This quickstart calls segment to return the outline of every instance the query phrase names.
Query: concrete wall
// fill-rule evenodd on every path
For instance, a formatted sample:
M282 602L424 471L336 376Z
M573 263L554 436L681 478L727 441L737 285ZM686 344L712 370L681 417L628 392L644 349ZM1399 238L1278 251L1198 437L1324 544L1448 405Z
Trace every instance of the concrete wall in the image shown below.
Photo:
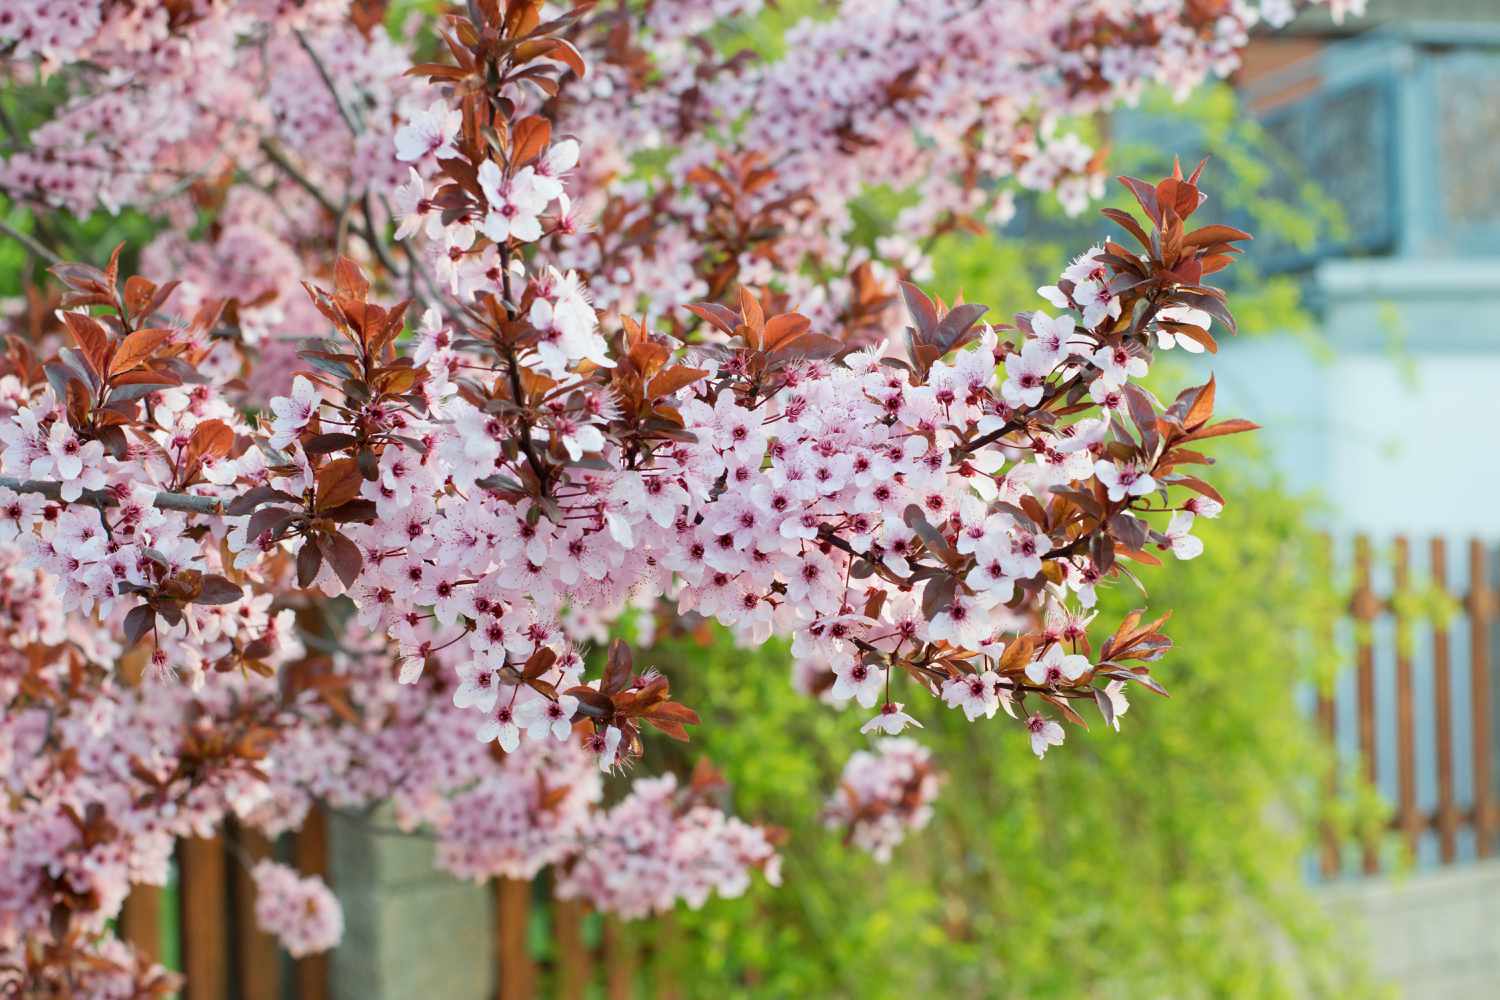
M1405 1000L1475 1000L1500 996L1500 861L1486 861L1400 877L1348 881L1323 890L1328 907L1340 918L1363 923L1376 974L1396 984Z
M493 905L489 888L461 882L434 869L432 843L428 838L377 832L391 823L378 814L368 822L334 815L329 822L331 879L344 906L345 936L332 958L333 993L336 1000L409 1000L423 997L445 1000L490 1000L494 992Z

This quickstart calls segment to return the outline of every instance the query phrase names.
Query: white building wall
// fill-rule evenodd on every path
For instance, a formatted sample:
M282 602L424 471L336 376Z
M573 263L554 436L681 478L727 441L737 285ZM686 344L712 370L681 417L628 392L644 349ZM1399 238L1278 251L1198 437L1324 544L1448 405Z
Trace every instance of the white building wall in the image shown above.
M1220 384L1219 412L1250 418L1265 426L1260 441L1292 487L1316 490L1327 504L1330 526L1341 533L1360 531L1384 538L1394 534L1500 537L1500 262L1424 261L1331 261L1318 269L1312 297L1322 300L1322 324L1314 335L1230 339L1212 365Z

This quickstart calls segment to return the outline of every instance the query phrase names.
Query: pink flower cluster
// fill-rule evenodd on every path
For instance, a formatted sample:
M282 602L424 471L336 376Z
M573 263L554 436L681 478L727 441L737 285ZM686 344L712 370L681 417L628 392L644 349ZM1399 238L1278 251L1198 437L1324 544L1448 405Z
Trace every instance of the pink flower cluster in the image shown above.
M901 215L897 234L876 251L874 263L921 279L927 266L922 238L956 216L1002 222L1010 218L1017 189L1052 193L1072 215L1102 195L1105 171L1102 154L1069 129L1068 123L1137 99L1146 87L1165 86L1180 94L1235 69L1252 27L1287 21L1291 0L1205 4L1182 0L1134 4L1087 0L1029 3L928 0L917 8L897 0L844 0L834 16L810 15L786 31L784 56L774 61L706 57L684 40L710 19L755 17L759 2L692 3L681 15L647 7L639 24L611 19L579 39L592 75L569 86L589 92L563 124L592 151L583 186L589 206L628 205L652 226L649 244L585 235L569 243L565 264L594 272L598 301L626 312L704 297L704 277L686 264L714 220L716 191L693 182L692 171L726 153L757 152L774 166L775 180L753 192L751 209L774 205L781 234L774 259L743 250L740 272L745 283L763 284L773 272L802 310L817 320L838 316L856 290L847 276L872 253L853 243L852 200L879 184L916 192L915 204ZM644 183L623 168L635 155L665 147L675 153L660 181ZM1329 3L1337 17L1363 9L1362 1ZM802 259L816 264L803 274L785 264Z
M459 374L491 365L439 311L429 310L415 354L425 369L423 413L408 409L378 416L403 428L381 455L379 475L362 486L379 517L347 531L362 552L364 572L350 591L364 623L387 632L407 657L402 679L415 680L434 649L467 646L454 703L472 712L475 735L512 751L523 739L564 739L577 707L502 677L507 664L551 647L559 657L543 678L560 691L584 682L557 623L565 606L612 616L643 589L674 596L679 611L714 618L752 642L789 634L795 655L827 665L838 679L832 694L884 709L867 726L893 735L913 721L888 696L888 671L870 665L867 651L898 654L941 642L988 662L998 659L1024 618L1014 600L1050 557L1061 575L1054 598L1092 606L1102 570L1085 551L1061 557L1023 503L1098 481L1111 501L1132 501L1159 489L1147 471L1110 457L1111 420L1125 417L1126 385L1147 373L1146 355L1110 335L1120 309L1097 249L1081 257L1046 294L1064 314L1028 313L1019 351L987 327L972 348L933 361L922 379L885 357L883 344L833 361L793 359L777 379L754 390L735 360L689 347L685 360L716 376L668 397L688 433L655 449L650 465L630 461L623 445L604 436L619 410L615 400L579 371L613 366L580 281L542 263L511 260L502 276L530 306L536 368L557 383L528 432L574 463L558 470L550 511L495 487L521 483L532 471L532 456L505 447L506 422L489 402L461 389ZM973 447L1065 383L1086 388L1100 415L1032 432L1028 443ZM956 553L973 561L961 588L932 603L908 556L927 546L919 532L935 525L956 535ZM471 252L475 228L462 217L436 230L438 244L460 249L453 273L461 301L495 283L480 268L518 236ZM273 399L270 446L288 447L326 410L326 392L300 376L290 397ZM948 704L988 718L1010 696L1015 681L982 671L949 681ZM508 179L479 168L484 201L468 214L489 221L504 212L517 186L535 184L530 165ZM440 162L445 138L428 130L457 128L434 107L397 133L397 142ZM599 737L601 764L612 766L621 748L612 728ZM325 562L316 583L330 594L344 590L333 565ZM271 484L291 496L309 489L308 464L296 478ZM258 553L271 539L231 535L231 550ZM1163 546L1188 554L1180 519ZM1092 670L1084 656L1062 677L1070 685ZM954 691L975 684L983 692L959 698Z
M118 674L148 670L144 655L124 653L118 630L64 608L66 592L57 578L31 564L13 539L0 546L0 706L0 792L7 806L0 813L0 967L19 970L51 948L64 949L95 941L134 883L164 884L176 838L207 834L224 814L264 801L267 789L247 760L222 759L221 750L262 727L276 684L258 675L224 674L196 693L186 685L153 683L133 686ZM106 939L97 943L103 963L89 964L68 981L81 995L124 998L165 979L165 973ZM71 914L69 939L51 938L59 914ZM215 646L222 641L222 622L205 623ZM190 780L181 766L190 761L206 764ZM49 504L46 512L61 521L63 511Z
M342 910L337 899L320 878L300 876L296 871L280 863L264 860L257 863L250 872L256 888L255 919L262 931L274 935L291 956L299 958L331 949L341 941L344 928Z
M750 888L752 871L761 870L770 884L780 885L780 859L767 833L699 800L693 789L681 790L674 775L636 780L628 797L607 811L595 814L583 835L589 849L559 873L557 891L560 898L581 898L632 919L670 910L679 898L695 909L714 894L733 899Z
M577 741L530 744L525 752L509 753L492 773L448 800L444 815L433 824L439 834L437 864L460 877L481 881L496 877L530 880L544 867L574 857L586 840L590 817L603 795L603 782L594 761Z
M828 802L824 815L828 827L845 829L848 842L870 853L877 861L886 862L908 833L924 828L931 818L941 779L932 766L930 752L913 740L905 738L885 738L877 741L871 751L856 751L845 765L838 789Z

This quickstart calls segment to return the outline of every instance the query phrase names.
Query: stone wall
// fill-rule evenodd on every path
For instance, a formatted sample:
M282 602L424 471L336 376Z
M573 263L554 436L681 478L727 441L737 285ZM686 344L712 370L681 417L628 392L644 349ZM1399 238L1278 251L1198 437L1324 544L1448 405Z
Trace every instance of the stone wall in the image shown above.
M433 844L428 838L388 833L390 821L379 815L367 821L333 815L329 822L331 877L343 904L346 927L344 939L333 955L333 989L335 1000L410 1000L417 997L450 1000L490 1000L494 990L494 909L489 888L462 882L433 868Z
M1401 876L1349 881L1323 890L1329 907L1341 919L1360 920L1370 949L1376 974L1396 984L1405 1000L1473 1000L1500 996L1500 861L1490 860Z

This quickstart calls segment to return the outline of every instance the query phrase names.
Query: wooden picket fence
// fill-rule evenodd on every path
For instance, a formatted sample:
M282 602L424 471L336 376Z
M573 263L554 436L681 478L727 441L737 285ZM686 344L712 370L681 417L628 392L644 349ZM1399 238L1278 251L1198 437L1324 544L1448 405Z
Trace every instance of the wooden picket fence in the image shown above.
M225 836L180 841L176 856L176 893L152 886L135 886L119 918L119 931L125 939L158 961L175 956L186 981L181 1000L325 1000L331 996L329 958L316 956L294 961L281 954L273 938L257 929L248 867L262 857L279 857L305 872L328 876L326 816L314 810L302 828L279 846L248 830L230 830ZM544 995L566 1000L595 996L618 1000L644 995L670 1000L680 995L671 969L653 962L654 949L642 947L619 920L594 916L582 901L549 900L544 907L551 942L544 957L533 954L529 931L538 906L533 883L504 879L494 883L494 952L499 1000L519 1000ZM654 921L652 940L671 942L676 925L670 916Z
M1392 790L1393 828L1415 856L1427 837L1431 864L1494 856L1500 827L1495 781L1495 694L1491 671L1500 620L1493 577L1499 563L1482 540L1469 541L1455 560L1445 539L1431 539L1425 546L1425 586L1456 609L1450 619L1419 619L1403 596L1412 593L1413 546L1401 536L1378 561L1370 538L1360 535L1352 543L1353 595L1348 608L1354 670L1340 690L1317 698L1317 724L1335 746L1342 742L1369 782ZM119 917L122 935L154 957L164 956L164 928L176 928L176 952L187 981L182 1000L325 1000L329 995L329 960L322 956L293 962L279 955L273 940L256 928L247 865L276 853L306 873L328 873L326 820L316 810L288 844L274 845L244 830L211 839L182 841L178 849L177 920L165 920L163 890L138 886ZM650 934L629 935L618 921L591 916L580 901L550 901L529 882L501 880L494 885L496 981L500 1000L546 995L575 1000L591 995L621 1000L640 994L669 999L680 993L667 964L635 941L649 939L656 950L670 946L675 930L670 917L652 923ZM1330 831L1324 838L1319 867L1327 879L1353 868L1367 875L1381 872L1384 861L1378 838L1345 846ZM544 919L548 946L541 957L533 953L530 928L536 918ZM1456 590L1449 583L1460 559L1467 564L1466 585ZM1466 632L1464 663L1456 662L1454 637L1459 628ZM1419 706L1429 709L1430 724L1418 726ZM1328 795L1336 795L1336 777L1330 774Z
M563 1000L580 1000L589 995L601 995L609 1000L627 1000L639 996L676 1000L681 994L672 965L653 961L661 946L670 947L676 936L676 923L670 914L650 921L650 934L629 934L620 919L592 916L586 904L577 900L557 900L549 897L539 902L534 883L501 878L495 886L495 916L498 1000L517 1000L545 995ZM528 933L539 906L545 910L551 942L546 958L540 960L528 946ZM648 938L656 947L642 944ZM586 933L590 924L596 935Z
M300 1000L325 1000L330 995L328 957L314 956L293 962L282 957L273 938L258 929L253 913L254 890L248 869L261 858L278 856L274 845L253 831L231 830L228 835L179 841L176 854L177 885L174 912L168 914L169 893L157 886L135 886L118 918L120 935L158 962L175 953L186 981L181 1000L281 1000L289 995ZM326 825L322 814L314 811L285 847L287 861L306 874L327 874Z
M1353 593L1349 608L1353 651L1352 689L1318 698L1317 719L1324 734L1336 745L1353 743L1364 778L1387 794L1395 810L1391 824L1413 857L1434 865L1495 855L1500 824L1495 785L1495 694L1492 671L1496 642L1497 607L1493 576L1497 565L1485 541L1475 539L1460 547L1435 537L1425 544L1425 578L1417 583L1452 609L1452 616L1419 616L1402 596L1413 594L1414 545L1406 536L1395 537L1387 557L1377 560L1370 537L1357 536L1352 545ZM1325 833L1319 866L1324 877L1334 877L1345 871L1345 848L1332 833ZM1378 836L1370 836L1356 847L1360 872L1378 874L1384 865ZM1454 661L1456 630L1466 630L1466 665ZM1451 585L1461 559L1467 563L1467 585L1460 591ZM1466 771L1463 791L1457 778Z

